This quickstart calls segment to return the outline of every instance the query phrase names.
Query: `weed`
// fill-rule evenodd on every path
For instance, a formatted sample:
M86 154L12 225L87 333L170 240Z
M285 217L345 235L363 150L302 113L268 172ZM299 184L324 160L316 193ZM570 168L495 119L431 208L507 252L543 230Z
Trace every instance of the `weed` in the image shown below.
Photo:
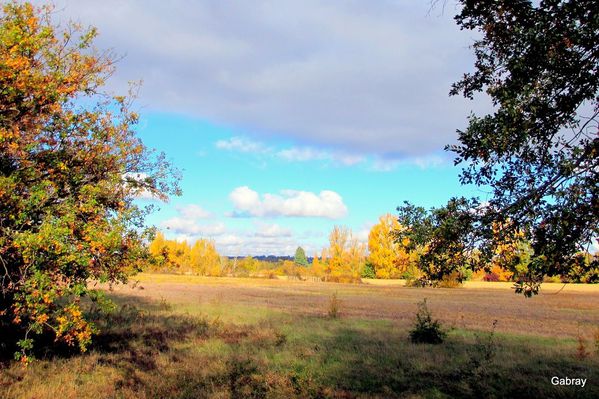
M338 295L335 291L331 296L330 300L329 301L328 313L328 317L332 319L335 319L339 317L341 301L338 299Z
M161 297L160 300L159 306L160 310L167 311L173 310L172 309L172 305L163 297Z
M420 343L439 344L443 342L446 336L446 332L442 328L439 320L433 320L431 312L428 308L426 298L418 304L418 310L416 314L416 318L414 327L410 332L410 338L413 343Z
M287 337L284 333L280 332L275 332L275 338L276 336L275 342L275 346L279 347L284 345L287 341Z
M587 342L583 335L579 332L577 339L577 343L578 341L575 357L580 360L582 360L586 358L590 355L590 353L587 349Z
M491 331L485 334L479 333L475 333L475 342L468 354L469 361L458 370L456 377L464 381L467 385L469 392L467 396L478 397L492 397L491 387L488 383L493 380L491 375L494 370L494 360L498 352L498 348L495 339L495 332L498 321L494 320Z

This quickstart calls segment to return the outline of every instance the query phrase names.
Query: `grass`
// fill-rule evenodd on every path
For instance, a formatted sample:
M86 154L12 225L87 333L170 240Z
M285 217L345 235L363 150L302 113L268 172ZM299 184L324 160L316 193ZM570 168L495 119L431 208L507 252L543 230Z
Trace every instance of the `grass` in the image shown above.
M597 303L599 292L563 293L529 300L496 289L468 288L455 290L325 284L248 279L191 278L186 276L141 275L143 289L119 288L109 294L118 303L118 311L98 322L102 331L86 354L48 354L25 369L14 363L3 364L0 370L0 398L232 398L322 398L399 397L422 398L467 397L599 397L599 353L594 351L592 336L599 321L597 312L584 312ZM451 330L442 345L412 344L408 337L418 300L426 295L434 318L441 319ZM585 388L552 386L549 379L554 375L589 379ZM582 359L576 357L579 332L588 332L590 356ZM341 318L327 318L331 294L338 294ZM529 318L529 329L510 325L510 315ZM492 324L470 318L485 320L492 315L498 320L496 334L489 340ZM544 317L560 320L550 330L540 327ZM560 313L560 306L581 311Z

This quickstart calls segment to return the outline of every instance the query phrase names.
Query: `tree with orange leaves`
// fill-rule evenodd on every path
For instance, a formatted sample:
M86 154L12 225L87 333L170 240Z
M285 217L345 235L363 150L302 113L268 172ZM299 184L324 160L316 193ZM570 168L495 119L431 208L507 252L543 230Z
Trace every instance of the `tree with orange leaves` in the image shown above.
M37 334L53 334L55 339L85 350L95 329L86 318L80 297L88 295L94 300L98 294L88 289L87 281L126 282L128 275L141 267L147 254L146 243L153 231L144 227L144 216L151 209L138 207L134 201L137 194L148 193L160 199L178 193L175 175L162 155L153 155L137 138L133 129L139 117L130 110L130 96L112 96L101 89L114 69L114 57L109 53L100 53L93 46L96 29L83 30L73 23L59 29L51 23L50 8L10 2L2 6L0 17L0 183L0 339L0 347L16 349L16 359L27 362Z

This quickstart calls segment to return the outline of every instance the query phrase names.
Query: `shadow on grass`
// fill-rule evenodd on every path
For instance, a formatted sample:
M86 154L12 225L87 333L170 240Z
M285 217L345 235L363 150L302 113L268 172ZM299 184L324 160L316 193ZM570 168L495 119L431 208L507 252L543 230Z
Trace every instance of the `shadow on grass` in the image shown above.
M366 331L345 326L339 328L334 335L314 340L316 346L317 366L321 371L319 383L325 386L334 387L337 392L351 392L350 397L364 395L377 395L381 397L480 398L502 397L519 398L541 397L546 398L599 398L599 362L596 357L582 360L574 358L573 353L547 350L529 341L490 339L492 335L481 333L474 339L466 339L458 334L452 334L442 345L412 344L405 333ZM565 387L555 386L550 382L553 376L576 378L584 378L588 381L585 387Z

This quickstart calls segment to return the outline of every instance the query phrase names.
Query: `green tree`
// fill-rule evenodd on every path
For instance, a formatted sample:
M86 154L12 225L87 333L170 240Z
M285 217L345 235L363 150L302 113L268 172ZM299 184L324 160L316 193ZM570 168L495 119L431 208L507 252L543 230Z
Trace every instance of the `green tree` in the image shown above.
M301 266L307 267L309 264L308 259L307 261L306 255L304 249L300 246L299 245L295 252L294 261L295 263Z
M146 244L153 232L143 226L144 215L151 209L137 207L133 199L142 193L161 198L178 191L173 175L163 156L151 154L132 131L139 117L130 110L130 99L123 96L111 96L101 90L105 80L115 69L112 54L97 52L92 45L96 33L94 29L82 30L71 23L60 29L51 24L51 9L10 2L2 6L0 17L0 182L0 331L1 348L21 347L16 357L25 362L35 336L44 333L54 334L56 340L85 349L95 328L86 318L79 298L89 294L93 300L98 296L87 288L88 281L125 282L129 274L140 269L148 254Z
M466 74L452 88L451 95L462 94L471 100L477 92L485 92L492 100L495 109L489 114L481 116L471 115L467 128L459 132L459 144L447 146L457 154L456 164L465 164L461 177L462 183L489 187L493 192L484 216L485 223L509 224L513 229L503 231L508 237L521 230L534 251L527 283L533 288L546 275L567 275L571 271L574 257L580 251L588 250L593 238L599 236L599 136L597 132L599 104L599 8L593 0L543 1L539 2L496 0L471 1L461 0L461 11L455 18L461 29L477 31L480 35L473 45L476 60L474 72ZM597 267L596 259L583 267L582 273Z
M475 211L480 205L476 199L452 198L444 207L427 209L406 202L398 208L398 220L402 228L395 231L397 241L406 243L406 248L410 251L416 252L420 255L414 259L423 275L423 281L429 284L435 285L445 279L450 278L458 282L465 280L469 274L468 270L477 270L484 264L480 255L480 248L482 244L481 235L487 230Z

